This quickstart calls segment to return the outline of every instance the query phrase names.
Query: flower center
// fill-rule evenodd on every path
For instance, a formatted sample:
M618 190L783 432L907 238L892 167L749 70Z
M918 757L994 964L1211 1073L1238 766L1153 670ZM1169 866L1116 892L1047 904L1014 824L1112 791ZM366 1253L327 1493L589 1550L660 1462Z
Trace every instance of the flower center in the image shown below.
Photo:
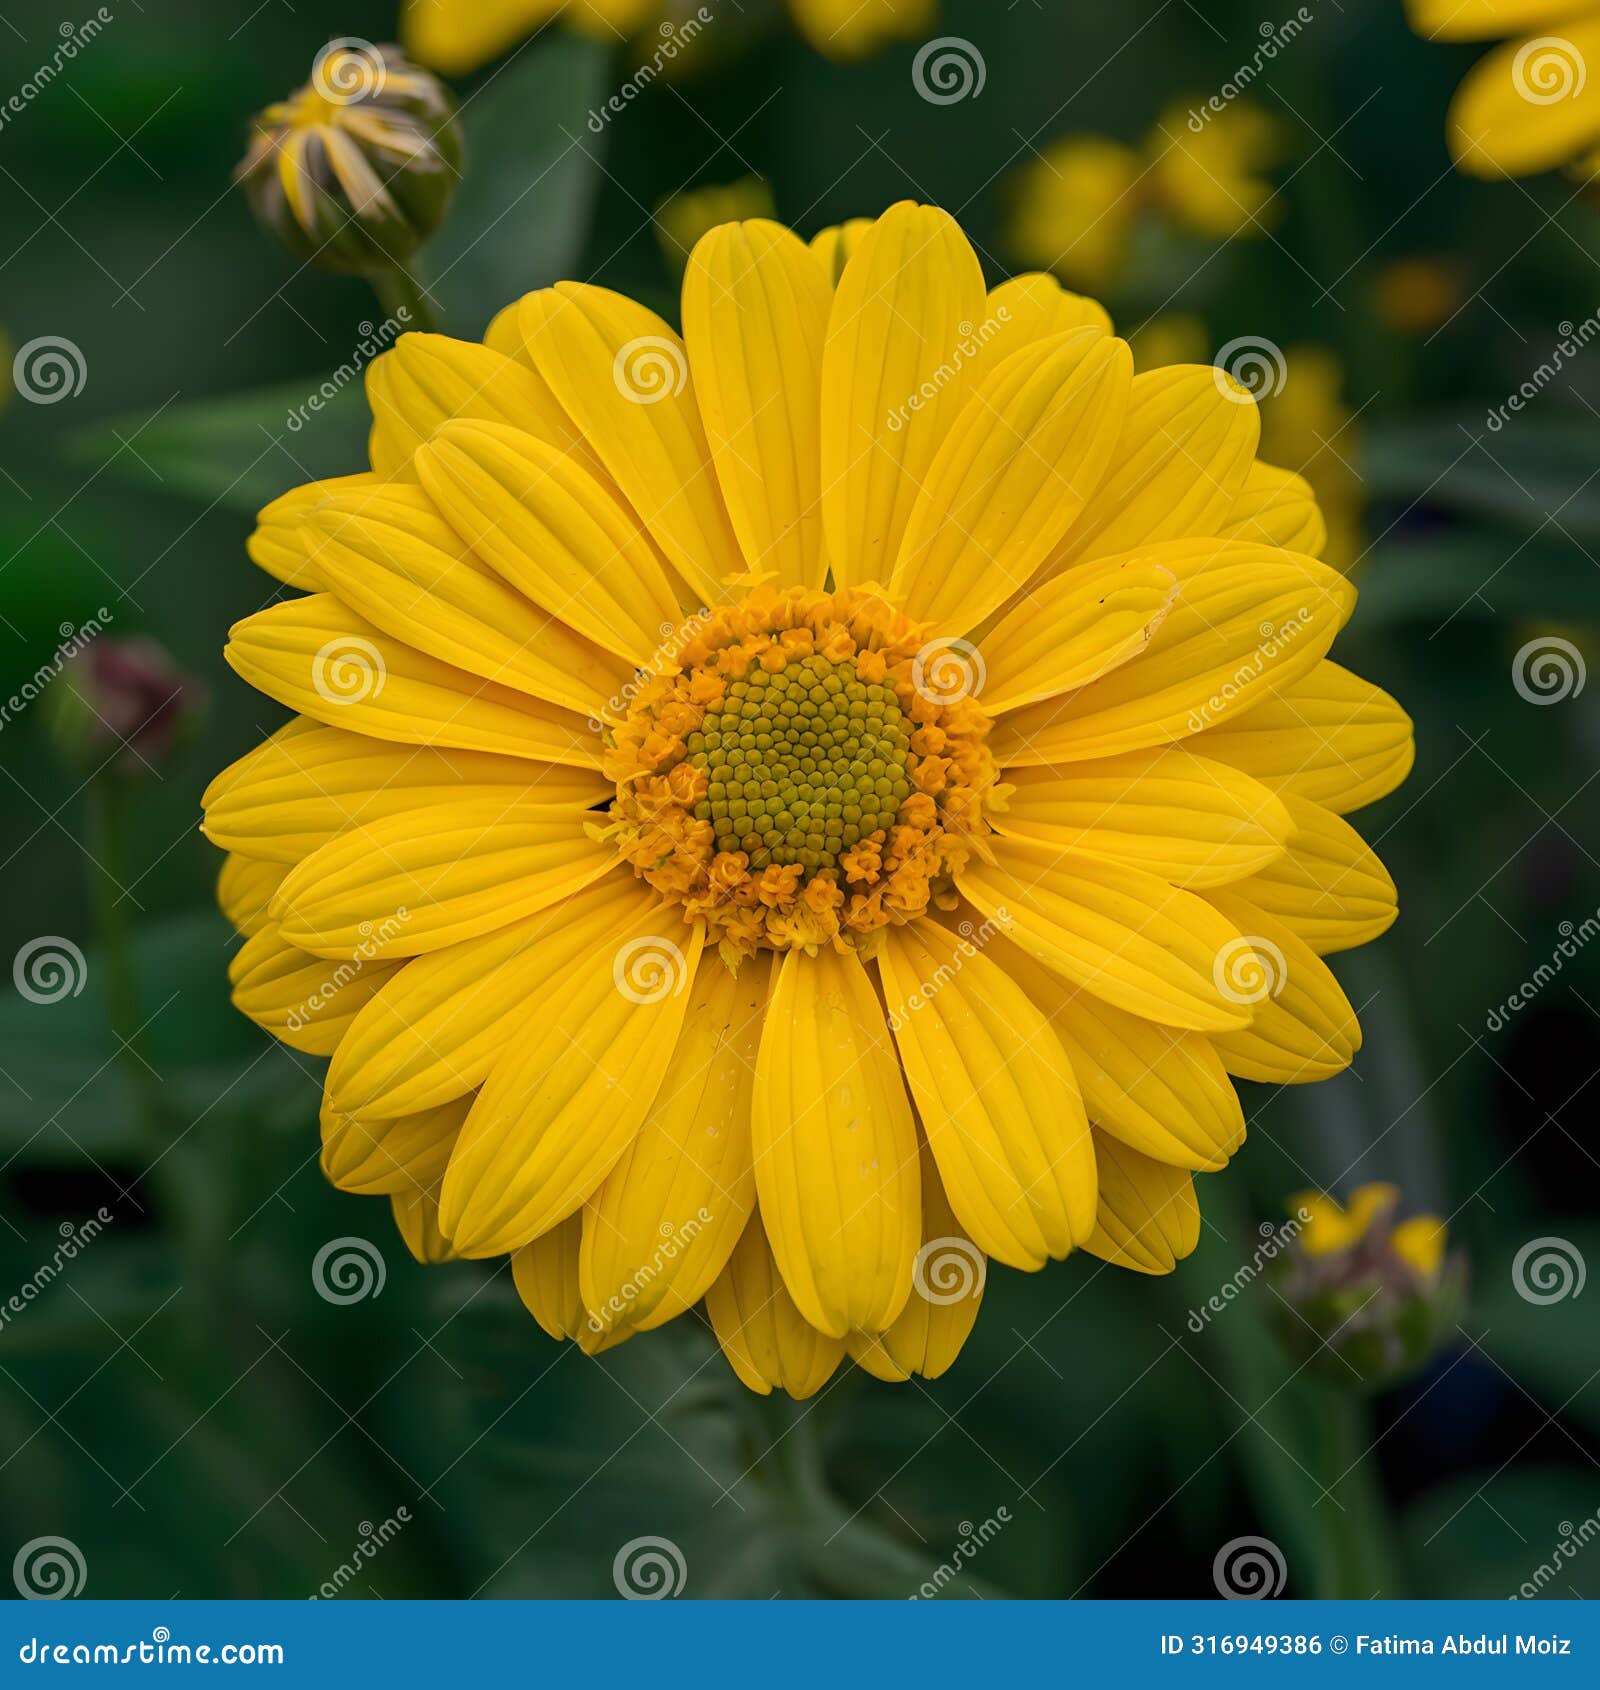
M890 686L860 681L853 663L836 662L814 655L774 672L761 667L727 687L723 707L706 713L700 730L687 736L688 763L707 775L707 796L694 809L696 819L711 822L719 851L747 854L752 866L797 865L807 871L836 867L843 855L865 838L891 828L912 789L909 725Z
M705 922L730 967L756 950L843 943L869 951L883 926L915 919L933 902L953 906L952 878L984 831L983 804L997 772L984 743L990 724L973 697L941 695L928 684L926 655L942 645L873 592L759 588L738 605L701 613L678 628L654 671L642 674L625 717L606 731L605 771L617 784L617 800L600 830L649 885L680 903L686 920Z

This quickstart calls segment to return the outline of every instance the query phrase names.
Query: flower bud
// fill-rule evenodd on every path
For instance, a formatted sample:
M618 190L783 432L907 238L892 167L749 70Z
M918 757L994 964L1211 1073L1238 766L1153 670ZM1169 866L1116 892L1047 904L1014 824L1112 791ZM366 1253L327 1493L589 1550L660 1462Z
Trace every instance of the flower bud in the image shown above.
M347 39L332 42L318 54L309 83L257 115L250 149L235 173L263 227L301 260L334 271L362 274L402 266L442 224L460 175L463 152L453 98L437 78L408 61L397 47Z
M1459 1253L1446 1257L1446 1225L1436 1217L1422 1214L1396 1223L1400 1193L1390 1184L1369 1184L1355 1190L1346 1208L1327 1195L1308 1191L1289 1199L1288 1209L1301 1222L1289 1251L1273 1271L1278 1300L1273 1312L1280 1337L1298 1357L1332 1381L1356 1388L1385 1387L1423 1367L1459 1316L1465 1284L1465 1260Z
M74 654L65 664L50 691L51 728L57 747L71 765L89 775L105 768L122 775L141 775L161 766L178 741L193 728L206 702L204 682L180 672L165 649L149 637L101 637Z

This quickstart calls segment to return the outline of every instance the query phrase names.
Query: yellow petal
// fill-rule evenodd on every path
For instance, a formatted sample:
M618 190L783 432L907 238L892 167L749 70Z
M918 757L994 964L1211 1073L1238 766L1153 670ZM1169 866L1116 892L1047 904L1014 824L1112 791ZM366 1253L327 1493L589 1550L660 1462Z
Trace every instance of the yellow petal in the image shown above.
M1180 596L1144 651L1095 683L1066 698L1047 700L1005 716L994 731L993 750L1001 764L1032 765L1106 756L1172 742L1231 720L1309 672L1323 657L1353 608L1356 592L1344 578L1312 559L1240 542L1204 541L1156 546L1141 560L1159 563L1179 578Z
M984 941L926 921L887 928L879 965L896 1044L946 1193L963 1226L983 1251L1016 1268L1037 1269L1049 1257L1061 1258L1088 1235L1095 1213L1095 1169L1087 1119L1068 1057L1044 1013L1006 972L981 951Z
M1003 939L989 952L1050 1019L1068 1056L1094 1126L1142 1153L1183 1168L1210 1171L1222 1168L1243 1142L1246 1129L1239 1097L1207 1037L1175 1030L1125 1013L1076 988Z
M1135 557L1083 564L1021 596L992 629L977 636L984 663L982 702L990 714L999 714L1088 685L1145 650L1178 599L1180 589L1174 573L1159 564Z
M504 578L549 614L637 666L648 664L679 617L677 600L661 564L629 516L576 461L522 431L487 423L450 423L416 454L415 464L420 479L455 532Z
M993 865L974 861L956 877L960 891L1025 951L1093 994L1134 1015L1198 1032L1245 1027L1250 1013L1227 999L1213 977L1214 959L1239 933L1210 903L1142 871L1014 838L996 843Z
M938 1378L954 1362L975 1324L987 1279L987 1263L953 1212L926 1142L921 1145L923 1224L924 1239L913 1274L913 1294L895 1323L881 1335L852 1333L847 1340L849 1355L876 1377L894 1381L916 1374L929 1379Z
M891 594L910 617L957 629L970 629L1027 582L1053 552L1106 473L1128 397L1133 361L1125 343L1088 327L1016 351L980 380L939 445L915 498L890 582Z
M527 1024L530 1004L559 1003L554 987L564 973L598 950L612 954L656 899L630 875L614 874L561 904L484 937L408 963L357 1018L331 1063L326 1084L328 1105L337 1112L372 1119L412 1113L447 1102L481 1085L491 1067Z
M1431 1279L1438 1273L1443 1256L1447 1233L1444 1222L1432 1215L1417 1215L1395 1226L1389 1237L1389 1248L1425 1278Z
M1503 38L1525 29L1533 30L1591 11L1593 0L1405 0L1409 24L1416 33L1434 41L1459 41Z
M1095 1134L1102 1167L1101 1199L1097 1229L1084 1248L1110 1264L1149 1274L1165 1274L1192 1252L1199 1240L1200 1214L1189 1173L1152 1159L1104 1134Z
M310 521L316 565L330 591L384 632L454 667L592 717L614 714L635 666L581 637L558 616L539 610L466 547L420 489L399 486L325 501Z
M757 953L735 975L716 962L697 970L671 1069L641 1129L586 1208L580 1266L585 1303L605 1327L624 1324L646 1331L697 1304L724 1267L757 1200L750 1144L750 1112L756 1059L771 974L770 953Z
M257 527L245 545L252 562L282 582L308 592L324 591L327 585L310 556L307 537L302 533L304 522L326 497L379 485L379 477L365 472L344 477L311 482L279 497L259 512Z
M574 1214L514 1253L511 1258L515 1287L522 1301L544 1331L556 1341L577 1338L588 1329L588 1317L580 1294L578 1263L581 1233L581 1214Z
M395 971L394 965L375 961L333 962L310 954L286 940L278 923L270 922L247 941L228 966L234 1006L290 1048L315 1056L330 1056L358 1012Z
M668 1071L704 941L703 925L686 931L676 909L657 901L619 946L584 953L556 980L518 1036L492 1068L465 1124L443 1182L441 1221L463 1255L484 1257L518 1248L574 1212L599 1185L640 1129Z
M824 951L813 957L791 949L780 965L760 1045L752 1113L752 1146L765 1231L795 1304L809 1323L839 1339L852 1329L883 1330L897 1317L910 1291L913 1257L920 1241L920 1197L915 1128L885 1017L865 968L854 952Z
M291 870L276 893L273 908L286 940L320 957L393 959L434 952L529 916L581 889L617 866L615 852L587 836L579 816L500 798L407 813L346 830Z
M468 751L447 751L418 746L398 747L298 717L214 778L203 797L205 834L218 846L280 863L297 863L345 829L402 813L501 799L576 814L610 796L615 789L598 772Z
M1193 749L1238 768L1276 790L1345 814L1375 802L1401 784L1412 767L1415 751L1411 720L1391 696L1332 661L1323 661L1305 676L1221 727L1211 729L1193 741Z
M706 1294L706 1308L721 1348L738 1377L749 1389L766 1396L775 1386L799 1401L811 1396L831 1377L844 1355L844 1342L809 1325L798 1310L779 1273L758 1212L752 1214L726 1268Z
M706 604L720 602L723 578L742 569L741 553L717 485L683 342L659 316L627 298L600 287L564 282L526 297L520 317L528 352L567 412L574 418L655 540Z
M887 583L920 488L969 393L973 330L982 320L985 293L979 262L955 221L944 211L903 201L886 212L862 239L836 290L823 360L822 445L823 515L830 559L838 584Z
M281 862L256 860L231 851L221 869L217 885L218 904L224 915L242 935L252 937L264 931L271 923L270 908L271 900L284 876L285 868Z
M1328 533L1312 489L1301 475L1257 461L1251 466L1241 492L1219 532L1219 537L1271 545L1315 557L1321 557Z
M393 1118L366 1120L338 1114L325 1107L321 1113L322 1148L321 1165L329 1181L343 1190L363 1194L397 1193L434 1187L442 1177L474 1094L468 1094L433 1108Z
M748 567L781 585L821 586L826 569L821 520L820 398L822 357L832 293L821 262L793 234L770 221L722 224L699 241L690 258L683 285L684 336L695 379L695 390L722 493Z
M991 823L1003 834L1123 863L1185 887L1215 886L1239 880L1280 860L1294 830L1288 809L1268 788L1224 764L1195 756L1182 746L1066 765L1060 769L1020 769L1007 776L1014 784L1004 810L992 813Z
M331 725L393 742L503 753L523 758L599 767L600 740L580 716L461 671L392 638L326 593L272 606L234 625L224 656L246 682L291 709Z
M459 418L503 422L559 442L564 420L547 388L531 371L490 347L437 334L408 333L367 368L366 389L374 420L369 450L374 471L389 478L406 468L418 447L429 441L445 422Z
M822 264L831 287L836 287L846 264L858 249L862 240L873 226L875 220L871 218L856 218L820 231L809 241L809 248Z
M1214 1046L1229 1074L1273 1084L1305 1083L1330 1077L1348 1067L1362 1040L1356 1014L1327 965L1284 923L1228 889L1207 893L1208 898L1243 937L1218 951L1217 976L1232 997L1251 1007L1252 1019L1248 1028L1215 1036Z
M1396 885L1377 856L1348 823L1319 806L1289 795L1284 801L1296 833L1286 853L1250 877L1239 881L1230 888L1260 909L1278 918L1321 956L1364 944L1386 931L1398 915Z
M1103 306L1091 298L1068 291L1049 273L1033 272L1011 278L988 291L984 321L985 329L992 327L992 334L985 344L984 359L996 364L1019 349L1072 330L1088 327L1108 336L1112 333L1112 320Z
M435 1265L457 1260L457 1254L451 1242L439 1229L437 1191L411 1188L390 1195L391 1211L395 1224L413 1258L422 1265Z
M1461 171L1481 177L1498 178L1538 173L1571 162L1600 140L1600 80L1592 72L1600 63L1600 20L1590 16L1563 21L1559 34L1509 42L1490 51L1467 72L1449 109L1447 132L1451 153Z
M1143 373L1133 379L1120 438L1105 478L1057 552L1055 568L1089 557L1109 556L1168 540L1216 535L1242 492L1259 439L1259 416L1250 396L1212 365L1173 365Z

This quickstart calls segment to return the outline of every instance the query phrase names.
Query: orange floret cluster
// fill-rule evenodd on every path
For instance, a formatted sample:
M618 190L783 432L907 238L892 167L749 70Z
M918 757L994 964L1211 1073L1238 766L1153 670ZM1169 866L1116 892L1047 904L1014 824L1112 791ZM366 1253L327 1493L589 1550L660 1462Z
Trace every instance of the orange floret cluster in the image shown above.
M921 657L939 644L873 590L757 589L737 606L700 614L676 632L674 669L642 681L625 719L607 734L604 768L618 795L603 833L650 886L679 902L688 920L704 920L730 968L760 948L816 950L830 944L869 951L883 927L916 919L933 903L953 908L951 877L983 843L984 807L997 773L985 743L990 721L972 696L939 697Z

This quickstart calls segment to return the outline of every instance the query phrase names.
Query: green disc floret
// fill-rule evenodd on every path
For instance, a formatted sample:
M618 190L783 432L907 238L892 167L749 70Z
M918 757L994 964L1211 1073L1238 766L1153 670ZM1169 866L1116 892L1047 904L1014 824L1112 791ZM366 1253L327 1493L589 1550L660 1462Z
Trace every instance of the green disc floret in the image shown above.
M718 851L747 853L752 868L797 864L808 871L836 867L841 856L863 839L892 826L902 803L911 794L909 728L891 687L860 682L852 665L813 656L794 660L778 671L756 670L729 685L721 709L708 712L699 730L687 737L688 761L707 775L707 795L695 808L696 817L712 823Z

